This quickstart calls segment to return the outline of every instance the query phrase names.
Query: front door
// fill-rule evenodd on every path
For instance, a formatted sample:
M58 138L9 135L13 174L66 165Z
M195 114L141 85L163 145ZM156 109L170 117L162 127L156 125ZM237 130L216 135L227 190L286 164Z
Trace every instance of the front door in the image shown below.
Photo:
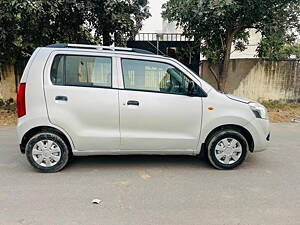
M170 64L152 61L129 59L121 59L124 85L124 90L120 90L120 118L121 140L121 151L137 151L146 153L150 153L173 154L186 152L187 154L193 152L197 146L201 127L202 107L202 101L201 97L192 97L188 96L188 89L190 78L178 69Z
M106 151L119 150L120 144L119 115L119 111L118 90L112 88L112 76L113 74L112 57L87 55L56 54L53 58L53 62L49 70L49 74L45 73L45 93L49 118L50 122L64 130L70 135L75 146L75 150L82 151Z

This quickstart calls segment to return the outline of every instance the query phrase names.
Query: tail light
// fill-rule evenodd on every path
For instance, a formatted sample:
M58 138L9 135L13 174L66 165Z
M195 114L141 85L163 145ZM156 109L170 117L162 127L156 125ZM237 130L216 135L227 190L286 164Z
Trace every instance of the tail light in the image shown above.
M26 84L24 83L20 83L19 86L17 94L17 110L18 118L22 117L22 116L26 115L26 111L25 98L25 90Z

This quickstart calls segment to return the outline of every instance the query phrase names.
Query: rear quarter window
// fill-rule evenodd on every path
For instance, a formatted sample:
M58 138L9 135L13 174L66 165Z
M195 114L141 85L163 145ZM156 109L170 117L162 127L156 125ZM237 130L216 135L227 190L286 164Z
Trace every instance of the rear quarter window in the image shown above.
M51 82L56 85L63 85L64 70L63 65L64 67L64 56L62 55L58 55L54 57L53 63L51 69L50 75L51 79Z

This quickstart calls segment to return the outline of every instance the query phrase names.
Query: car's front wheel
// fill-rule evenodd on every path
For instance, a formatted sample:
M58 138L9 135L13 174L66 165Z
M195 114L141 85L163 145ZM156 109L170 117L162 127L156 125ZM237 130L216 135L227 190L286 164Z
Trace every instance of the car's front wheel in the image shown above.
M29 162L33 167L41 172L55 172L59 171L65 167L69 159L69 151L67 146L63 139L58 135L54 133L48 132L45 132L34 135L28 142L26 146L25 151L27 158Z
M215 133L210 139L207 146L207 152L209 161L215 168L220 169L232 169L241 165L244 161L247 155L249 150L249 146L247 141L245 137L239 132L235 130L229 129L225 129L227 130L222 130Z

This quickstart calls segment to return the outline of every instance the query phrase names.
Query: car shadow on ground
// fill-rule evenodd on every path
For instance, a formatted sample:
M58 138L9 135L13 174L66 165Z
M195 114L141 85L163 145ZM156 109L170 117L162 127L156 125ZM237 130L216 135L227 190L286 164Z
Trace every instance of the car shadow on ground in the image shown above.
M109 169L118 168L116 169L125 168L140 167L144 168L167 167L172 167L177 168L182 167L186 168L188 167L199 168L203 168L212 169L206 159L192 156L173 156L153 155L115 155L113 156L90 156L76 157L72 157L68 166L69 169L102 169Z

